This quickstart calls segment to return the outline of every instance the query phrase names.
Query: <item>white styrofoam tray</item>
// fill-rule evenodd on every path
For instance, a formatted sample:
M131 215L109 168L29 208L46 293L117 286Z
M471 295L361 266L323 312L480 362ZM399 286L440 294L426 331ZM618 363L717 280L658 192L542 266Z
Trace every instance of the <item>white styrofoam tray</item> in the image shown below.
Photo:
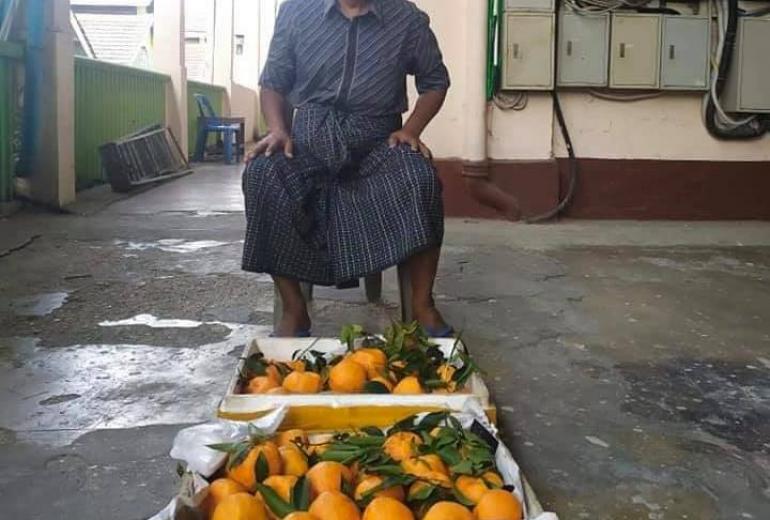
M493 409L490 399L489 391L482 378L477 373L471 376L462 391L449 394L394 395L390 394L345 394L326 392L315 394L238 394L240 376L247 358L257 352L262 352L267 360L290 361L294 352L311 348L316 351L326 353L331 357L346 352L345 346L336 338L256 338L246 346L227 388L225 397L221 401L217 414L223 418L232 418L253 419L283 405L294 407L326 407L335 409L372 407L376 408L391 407L442 409L462 411L467 408L470 401L478 402L488 412ZM455 346L456 339L434 339L433 341L448 357ZM457 346L464 349L465 345L461 343Z
M226 454L211 449L206 446L216 443L236 442L245 438L248 434L248 423L220 420L183 429L176 436L170 454L172 458L185 462L189 473L185 474L179 495L173 498L167 507L149 520L183 520L182 510L186 507L197 508L205 498L208 486L208 480L225 464ZM477 403L468 407L466 412L453 414L461 423L464 428L469 428L476 421L494 436L498 443L495 459L496 466L506 485L511 485L515 488L514 492L524 505L525 520L559 520L555 514L544 511L536 496L509 450L499 437L496 427L489 422L483 409ZM250 424L267 433L276 433L284 421L289 408L281 407Z

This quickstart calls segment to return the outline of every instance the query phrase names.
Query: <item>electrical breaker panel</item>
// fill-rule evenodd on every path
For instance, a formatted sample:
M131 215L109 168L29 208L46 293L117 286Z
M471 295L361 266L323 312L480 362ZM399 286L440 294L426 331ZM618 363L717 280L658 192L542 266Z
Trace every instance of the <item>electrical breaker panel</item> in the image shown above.
M558 39L558 74L557 85L562 86L579 86L602 87L607 86L608 80L608 70L610 23L610 15L584 15L567 11L561 13L559 18Z
M676 90L705 90L709 88L710 66L709 62L711 25L710 19L705 17L685 16L667 16L663 16L663 30L661 54L661 88Z
M731 70L726 82L723 97L723 106L725 110L733 112L751 112L770 113L770 57L770 18L740 18L738 27L736 43Z
M554 88L554 13L505 13L505 20L503 34L503 58L502 89L525 90L549 90Z
M554 12L555 8L555 0L506 0L505 7L505 11L543 12Z
M661 17L657 15L615 13L612 17L612 26L610 72L609 87L639 89L648 88L657 89L660 82Z

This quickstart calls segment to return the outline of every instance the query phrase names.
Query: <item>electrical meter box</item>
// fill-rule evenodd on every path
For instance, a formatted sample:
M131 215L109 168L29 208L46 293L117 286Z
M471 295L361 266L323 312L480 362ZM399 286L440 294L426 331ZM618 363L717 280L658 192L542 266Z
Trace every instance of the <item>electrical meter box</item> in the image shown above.
M615 13L612 17L611 56L610 61L610 88L630 88L635 89L658 88L660 83L661 16L645 14L621 14Z
M566 87L573 86L603 87L608 85L608 73L610 22L610 14L596 15L582 15L571 12L563 11L560 15L558 43L557 78L557 85Z
M546 12L555 12L555 0L506 0L505 7L505 11L518 11L531 12L535 11Z
M710 70L709 62L711 25L710 21L707 17L681 16L664 16L661 55L661 80L660 85L661 89L680 90L707 90L709 86Z
M726 81L722 97L722 105L725 110L731 112L753 112L770 113L770 70L768 54L770 54L770 18L741 18L739 22L735 49L729 75Z
M502 88L510 90L551 90L554 85L554 14L518 13L506 13L503 35L504 47L502 51L503 55Z

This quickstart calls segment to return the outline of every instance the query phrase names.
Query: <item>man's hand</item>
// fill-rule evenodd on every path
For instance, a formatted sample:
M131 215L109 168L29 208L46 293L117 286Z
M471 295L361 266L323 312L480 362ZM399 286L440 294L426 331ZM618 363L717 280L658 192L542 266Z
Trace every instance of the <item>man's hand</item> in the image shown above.
M392 133L388 141L390 147L393 148L401 144L406 144L410 146L413 151L422 153L423 156L427 159L432 159L432 153L428 147L415 135L404 129Z
M260 140L256 145L254 149L245 156L244 162L248 162L252 160L256 157L263 154L267 157L271 156L276 152L282 151L287 158L293 158L293 142L290 136L285 132L270 132L267 136Z

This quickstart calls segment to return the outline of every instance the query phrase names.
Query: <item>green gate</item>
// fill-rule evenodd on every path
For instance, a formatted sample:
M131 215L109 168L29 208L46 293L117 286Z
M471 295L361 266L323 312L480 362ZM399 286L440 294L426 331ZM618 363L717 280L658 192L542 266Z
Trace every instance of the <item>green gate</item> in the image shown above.
M104 182L98 150L99 146L150 125L165 124L166 114L166 88L170 78L166 75L147 70L117 65L81 57L75 57L75 161L77 188L81 189Z
M17 128L14 70L16 63L23 55L23 50L20 45L12 43L0 41L0 203L12 201L14 194L14 152L13 145Z

